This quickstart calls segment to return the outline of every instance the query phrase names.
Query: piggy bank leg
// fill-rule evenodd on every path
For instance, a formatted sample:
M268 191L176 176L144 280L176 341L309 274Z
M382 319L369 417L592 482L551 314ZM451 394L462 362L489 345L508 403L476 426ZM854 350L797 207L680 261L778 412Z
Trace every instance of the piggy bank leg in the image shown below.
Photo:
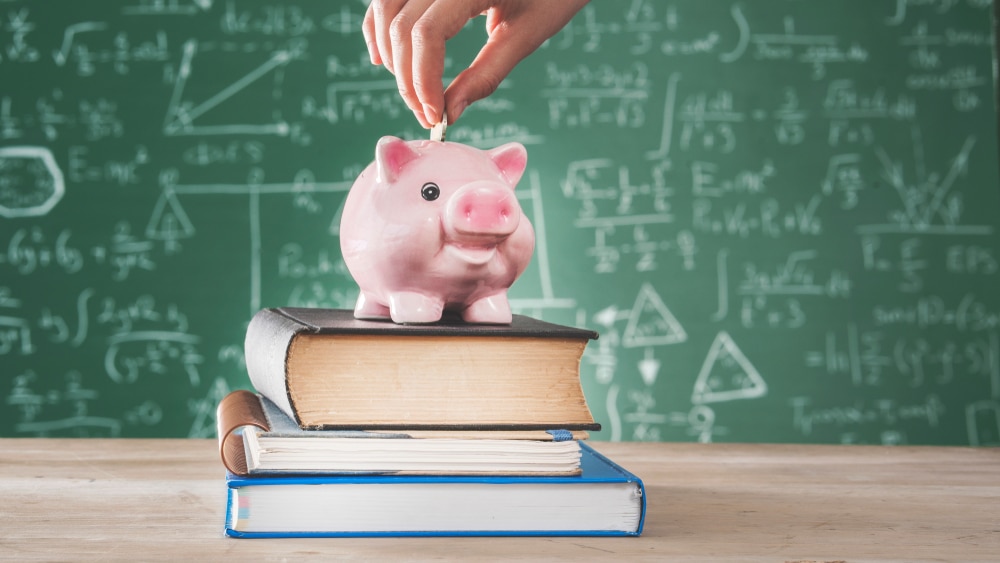
M409 324L432 323L440 320L443 312L444 302L431 296L415 292L397 292L389 295L389 309L392 320L398 324Z
M357 300L354 312L355 318L362 319L385 319L390 317L390 312L389 308L377 302L362 291Z
M476 301L469 305L462 313L462 319L469 323L492 324L510 324L512 321L512 316L506 292L502 292Z

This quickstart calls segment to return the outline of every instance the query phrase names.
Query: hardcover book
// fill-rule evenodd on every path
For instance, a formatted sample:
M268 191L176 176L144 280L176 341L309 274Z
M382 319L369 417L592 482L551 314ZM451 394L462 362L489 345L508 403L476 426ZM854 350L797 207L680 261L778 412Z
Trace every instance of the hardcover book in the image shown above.
M227 476L228 500L225 533L233 537L358 536L567 535L635 536L641 534L645 510L645 493L642 480L582 442L582 473L577 476L359 476L253 477Z
M229 393L220 403L217 414L218 433L223 463L230 472L241 475L308 474L503 474L570 475L580 473L580 448L577 440L588 437L585 431L453 431L443 430L383 431L351 430L303 430L269 400L245 389Z
M247 369L253 386L304 429L445 429L600 430L587 405L580 381L580 361L587 343L598 336L596 332L554 324L516 314L511 325L471 325L454 319L426 325L400 325L387 321L358 320L350 310L307 308L276 308L259 311L248 326L245 345Z

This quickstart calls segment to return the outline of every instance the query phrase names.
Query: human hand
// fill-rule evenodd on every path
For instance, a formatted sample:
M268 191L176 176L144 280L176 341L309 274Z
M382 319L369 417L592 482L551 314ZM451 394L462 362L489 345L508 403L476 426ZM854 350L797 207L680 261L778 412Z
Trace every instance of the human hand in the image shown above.
M365 16L362 29L372 63L385 66L395 77L400 94L423 127L430 128L440 121L446 109L449 123L454 123L470 103L492 94L515 66L567 23L586 4L588 0L372 0ZM485 13L488 39L470 66L459 74L445 91L442 83L446 41L456 35L468 20Z

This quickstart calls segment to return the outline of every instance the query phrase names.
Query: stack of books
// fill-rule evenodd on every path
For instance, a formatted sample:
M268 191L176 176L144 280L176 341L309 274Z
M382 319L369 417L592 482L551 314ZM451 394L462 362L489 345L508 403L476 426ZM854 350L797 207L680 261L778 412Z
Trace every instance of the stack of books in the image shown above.
M234 537L419 535L639 535L643 525L645 497L642 480L585 444L588 432L599 429L583 395L579 367L586 345L597 333L516 315L511 325L470 325L457 320L425 325L407 325L356 319L349 310L308 308L263 309L252 319L246 334L246 367L255 391L233 391L220 402L217 415L221 456L227 469L228 499L226 533Z

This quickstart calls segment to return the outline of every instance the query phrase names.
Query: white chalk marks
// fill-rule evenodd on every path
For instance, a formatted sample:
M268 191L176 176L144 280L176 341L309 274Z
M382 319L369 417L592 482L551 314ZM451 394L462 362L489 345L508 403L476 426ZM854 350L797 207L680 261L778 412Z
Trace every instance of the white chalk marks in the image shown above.
M0 147L0 217L11 218L44 216L58 203L65 193L64 176L49 148L29 146Z
M146 236L154 240L162 240L172 244L179 239L192 237L195 233L195 229L173 191L168 189L163 191L157 202L146 228Z
M629 348L673 344L687 341L687 333L676 318L664 303L662 299L649 283L644 283L640 289L638 295L629 315L627 324L622 339L624 347Z
M194 58L198 52L198 42L193 39L185 42L183 57L178 72L163 128L164 134L169 136L188 135L231 135L235 134L288 136L290 129L289 123L279 120L268 123L238 123L200 124L195 121L207 113L219 107L264 77L272 75L276 69L282 68L293 59L293 53L284 50L273 53L271 57L260 65L211 95L198 104L185 100L185 92L189 85Z
M697 378L692 395L692 403L699 404L757 398L767 394L767 385L755 367L727 333L723 330L717 336L711 346Z

